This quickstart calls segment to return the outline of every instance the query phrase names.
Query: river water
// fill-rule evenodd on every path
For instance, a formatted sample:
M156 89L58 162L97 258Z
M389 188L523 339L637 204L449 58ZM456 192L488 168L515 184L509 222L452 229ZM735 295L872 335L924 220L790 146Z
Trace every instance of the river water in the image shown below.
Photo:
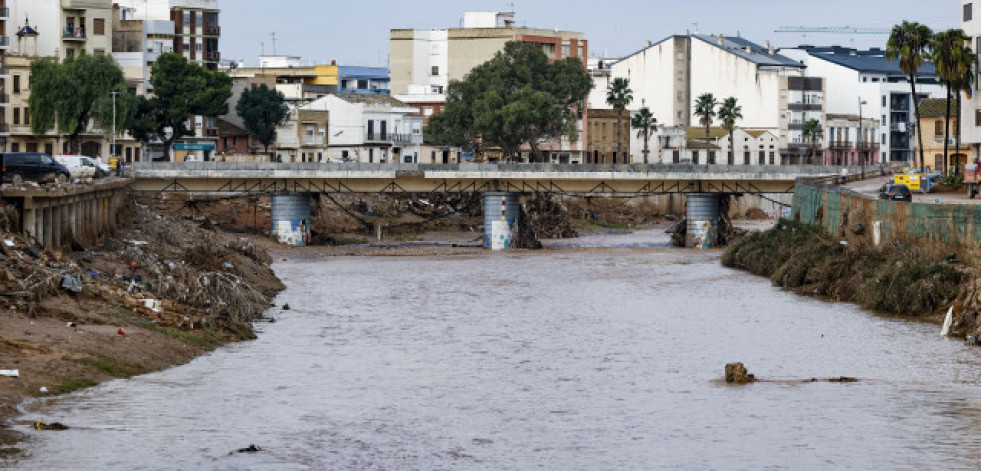
M25 405L26 419L64 422L73 428L63 432L33 432L18 466L24 469L384 470L907 469L977 469L981 464L981 351L939 337L938 326L877 316L850 305L803 298L771 287L770 281L720 267L719 253L671 249L660 231L641 231L625 236L602 236L554 243L551 250L438 257L370 257L297 258L274 265L289 288L275 302L293 307L288 311L272 310L279 322L261 325L259 340L225 347L180 367ZM758 377L783 381L734 386L721 383L725 362L742 361ZM792 380L845 375L861 378L857 383L803 383ZM263 450L257 453L229 453L251 443Z

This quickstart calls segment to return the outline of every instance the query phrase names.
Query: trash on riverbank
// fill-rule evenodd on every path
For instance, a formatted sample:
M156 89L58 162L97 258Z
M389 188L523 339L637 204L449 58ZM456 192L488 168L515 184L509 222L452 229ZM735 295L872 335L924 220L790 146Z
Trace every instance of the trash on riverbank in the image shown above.
M727 383L743 384L757 381L754 375L749 373L745 366L740 362L736 362L734 363L729 363L725 365L725 379Z
M262 451L262 449L258 447L254 444L250 444L249 446L244 448L240 448L234 452L229 454L238 453L253 453Z
M4 370L0 370L0 376L9 377L19 377L19 370L15 369L6 369Z

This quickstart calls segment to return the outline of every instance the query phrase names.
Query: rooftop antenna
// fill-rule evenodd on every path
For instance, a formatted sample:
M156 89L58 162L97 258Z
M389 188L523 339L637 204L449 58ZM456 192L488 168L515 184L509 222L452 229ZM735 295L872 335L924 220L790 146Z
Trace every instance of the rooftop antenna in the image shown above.
M275 32L271 32L272 45L273 53L274 56L277 55L276 48L276 34Z

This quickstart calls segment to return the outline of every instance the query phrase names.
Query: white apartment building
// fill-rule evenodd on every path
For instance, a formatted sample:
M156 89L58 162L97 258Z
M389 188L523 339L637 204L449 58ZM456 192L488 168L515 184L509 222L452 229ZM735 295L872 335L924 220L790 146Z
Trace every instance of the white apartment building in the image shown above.
M962 142L971 148L968 158L969 163L981 158L981 79L981 72L975 70L976 75L973 81L970 96L961 96L962 104L960 117ZM961 11L962 18L961 27L970 39L970 44L975 54L981 55L981 2L970 0L962 0Z
M132 11L132 19L164 21L172 21L175 29L171 52L178 53L210 70L216 70L220 61L219 42L220 34L218 0L112 0L120 7Z
M914 128L915 114L909 81L896 62L886 61L883 50L874 48L865 51L835 46L827 47L802 46L797 48L781 48L780 53L806 65L809 75L824 77L828 91L825 112L839 115L852 115L873 118L878 120L875 134L864 139L867 149L878 150L878 157L868 150L866 161L871 163L908 162L914 159L913 151L916 146ZM937 82L933 65L924 61L917 74L917 94L922 98L946 98L946 91Z
M389 96L365 94L331 94L300 107L299 111L328 111L329 119L325 136L329 143L326 157L328 161L353 161L365 163L419 163L423 138L423 118L418 115L418 110ZM293 135L289 130L280 130L279 135Z
M810 119L824 120L824 101L825 89L823 80L806 71L802 63L776 53L768 44L761 46L739 37L691 34L671 36L657 43L651 44L613 64L611 68L611 78L627 78L635 100L630 108L636 109L644 102L663 126L683 126L698 125L698 119L693 115L695 99L702 94L712 93L719 102L734 96L742 110L743 118L736 124L743 127L775 130L778 140L774 162L789 164L804 162L809 150L802 133L803 123Z
M649 139L651 155L656 157L652 163L699 164L703 165L710 161L720 165L781 165L781 157L777 150L779 139L774 129L754 129L734 128L732 138L734 152L730 155L730 136L726 128L712 127L709 131L709 138L706 142L704 127L688 127L681 125L662 127ZM631 149L642 149L643 142L631 142Z

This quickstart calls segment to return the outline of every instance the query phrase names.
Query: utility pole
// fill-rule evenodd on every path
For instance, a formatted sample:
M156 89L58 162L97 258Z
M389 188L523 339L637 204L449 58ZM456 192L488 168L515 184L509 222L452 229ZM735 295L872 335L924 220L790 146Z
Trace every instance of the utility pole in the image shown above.
M862 175L864 179L865 156L863 151L864 147L863 121L862 106L868 102L862 100L860 96L858 98L859 115L858 140L858 149L860 165L862 170Z

